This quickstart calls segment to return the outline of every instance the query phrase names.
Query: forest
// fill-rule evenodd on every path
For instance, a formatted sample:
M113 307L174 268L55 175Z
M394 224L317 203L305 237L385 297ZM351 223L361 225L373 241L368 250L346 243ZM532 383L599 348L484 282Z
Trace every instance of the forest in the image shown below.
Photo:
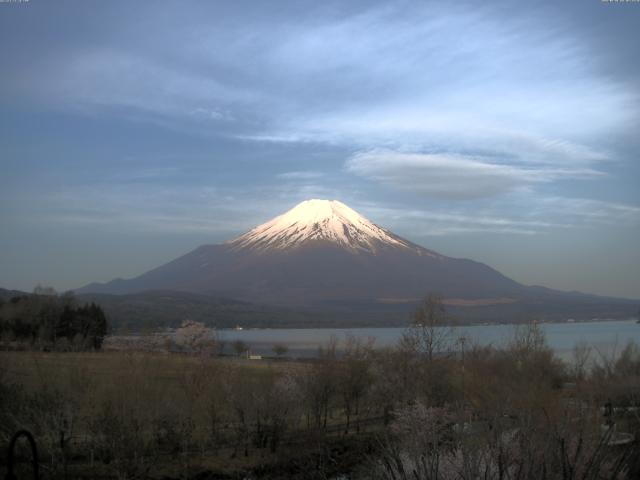
M334 339L320 349L316 358L303 361L281 358L252 361L241 357L219 356L208 338L205 348L195 348L188 354L137 352L4 352L0 354L0 441L5 445L16 430L25 429L33 434L39 447L42 478L318 479L441 480L458 479L593 479L636 478L640 471L637 438L640 428L638 401L640 381L640 349L632 343L610 357L583 344L575 348L570 360L562 361L550 349L541 329L534 323L514 328L512 340L503 348L481 346L458 336L453 328L435 328L442 314L437 303L425 305L396 347L375 349L375 341L352 337ZM28 450L19 451L20 469L28 473Z
M0 337L4 346L22 349L56 350L60 351L73 350L92 350L99 349L108 330L108 322L102 308L94 303L78 305L73 293L58 295L53 289L37 287L32 294L14 296L6 300L0 299Z

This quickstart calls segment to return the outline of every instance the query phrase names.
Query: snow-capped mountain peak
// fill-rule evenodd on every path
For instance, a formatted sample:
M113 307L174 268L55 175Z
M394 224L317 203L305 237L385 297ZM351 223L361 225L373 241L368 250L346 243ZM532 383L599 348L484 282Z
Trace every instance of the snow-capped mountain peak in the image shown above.
M282 250L301 246L310 242L325 241L356 251L368 251L374 253L383 247L415 248L411 244L376 225L346 205L336 200L311 199L300 203L290 210L234 239L229 242L234 249L249 249L262 251L271 250Z

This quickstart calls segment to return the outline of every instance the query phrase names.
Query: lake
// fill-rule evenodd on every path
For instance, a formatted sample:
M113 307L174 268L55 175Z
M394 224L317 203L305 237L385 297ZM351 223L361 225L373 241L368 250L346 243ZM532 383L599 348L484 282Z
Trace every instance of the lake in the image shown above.
M249 345L252 354L273 355L272 347L279 343L288 347L288 356L297 357L307 357L314 356L320 346L326 344L332 336L343 342L346 337L350 335L363 339L374 338L376 346L382 347L395 345L403 334L404 328L315 328L311 329L267 329L219 330L219 338L227 344L239 339ZM583 342L605 355L618 353L629 341L633 340L640 345L640 325L634 319L618 321L602 321L567 323L552 323L540 324L546 335L548 344L560 357L568 359L575 345ZM475 325L455 328L455 334L459 336L463 335L470 341L466 344L473 343L498 346L504 345L513 336L516 326L512 325ZM231 346L226 346L227 353L231 353Z

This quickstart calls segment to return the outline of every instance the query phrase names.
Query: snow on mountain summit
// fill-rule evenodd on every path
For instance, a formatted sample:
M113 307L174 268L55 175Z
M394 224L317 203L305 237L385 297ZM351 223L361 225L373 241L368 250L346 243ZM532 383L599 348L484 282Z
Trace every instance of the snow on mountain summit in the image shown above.
M385 247L414 248L415 246L376 225L346 205L336 200L311 199L302 202L283 214L257 227L229 242L234 249L248 249L263 251L275 249L280 250L301 246L309 242L326 241L356 251L367 251L375 254L378 249Z

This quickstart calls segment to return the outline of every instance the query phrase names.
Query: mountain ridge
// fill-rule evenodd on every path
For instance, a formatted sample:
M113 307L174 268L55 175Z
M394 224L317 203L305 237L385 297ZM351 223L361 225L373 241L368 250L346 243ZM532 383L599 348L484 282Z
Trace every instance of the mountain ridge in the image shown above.
M485 264L473 260L448 257L415 244L377 225L339 201L313 199L301 203L284 213L223 244L203 245L180 257L131 279L117 279L103 284L93 283L79 289L78 293L130 294L150 290L172 290L208 295L219 295L253 303L283 307L346 308L350 305L369 305L372 310L390 302L410 303L430 292L437 292L447 300L455 299L459 305L480 306L507 304L533 305L535 311L545 298L550 305L578 303L584 305L598 298L608 305L615 299L559 291L542 287L525 286ZM577 295L586 295L581 300Z

